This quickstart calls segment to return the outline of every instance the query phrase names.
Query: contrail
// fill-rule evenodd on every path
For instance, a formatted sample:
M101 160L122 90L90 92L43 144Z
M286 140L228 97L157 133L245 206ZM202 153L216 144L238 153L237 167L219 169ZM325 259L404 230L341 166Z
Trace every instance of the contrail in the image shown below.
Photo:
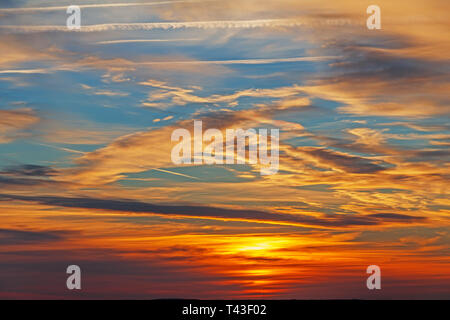
M40 74L49 73L49 69L17 69L13 70L0 70L0 74Z
M96 44L113 44L132 43L137 43L156 42L176 42L181 41L179 42L186 41L201 41L201 39L196 39L192 38L194 39L140 39L120 40L113 40L96 42Z
M97 4L92 4L78 5L81 9L94 8L103 8L126 7L151 6L172 4L181 3L193 3L203 1L216 1L214 0L177 0L175 1L148 2L138 3L119 3ZM24 13L45 12L54 11L65 10L70 6L69 5L65 6L40 7L7 8L0 8L0 13Z
M254 59L232 60L196 60L174 61L159 61L141 62L140 65L147 65L170 64L211 64L224 65L243 64L254 65L261 64L265 64L297 62L313 62L331 60L342 58L339 56L312 56L310 57L304 57L282 58Z
M44 26L34 25L23 26L15 25L4 25L0 26L0 30L2 30L13 33L25 33L48 32L90 32L117 31L160 30L191 29L240 29L260 28L269 27L293 27L307 25L310 23L304 21L289 19L260 19L256 20L236 20L214 21L175 22L161 22L139 23L118 23L91 25L82 26L77 30L69 30L66 26L48 25Z
M158 168L152 168L152 170L158 171L171 174L185 177L190 178L197 180L201 180L199 178L191 176L184 174L179 173L171 171L165 170Z
M84 155L86 153L78 150L70 149L68 148L55 146L42 143L33 143L31 144L39 145L52 148L59 150L64 151L71 153L83 154Z

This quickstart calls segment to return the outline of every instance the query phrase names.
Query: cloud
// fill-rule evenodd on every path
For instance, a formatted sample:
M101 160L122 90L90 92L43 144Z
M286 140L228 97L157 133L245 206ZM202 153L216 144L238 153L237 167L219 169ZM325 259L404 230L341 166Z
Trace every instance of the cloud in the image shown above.
M174 145L170 139L173 131L179 128L193 128L193 120L182 120L167 126L122 136L103 148L90 152L75 160L76 166L72 168L67 169L64 178L68 181L75 179L86 184L103 185L117 181L125 177L125 173L138 173L157 168L169 168L174 166L171 160L171 153ZM283 137L291 136L299 133L303 133L304 129L302 125L294 122L275 120L271 118L276 109L271 106L266 106L255 109L243 110L236 112L225 112L219 111L211 113L197 115L197 119L202 120L204 129L215 128L224 131L228 128L256 128L262 125L279 128ZM187 99L200 99L222 101L227 101L238 98L242 95L283 97L292 95L296 92L296 88L252 89L245 93L240 92L227 96L215 96L207 98L198 98L190 93L188 89L182 89L167 87L165 83L151 82L151 83L167 90L168 96L175 90L182 95L187 95ZM166 90L160 94L166 96Z
M304 88L305 92L312 96L341 103L337 110L342 113L359 116L371 116L396 117L410 119L418 119L448 114L450 101L446 92L450 91L449 76L444 70L448 67L448 61L442 60L420 58L407 55L396 55L396 47L406 47L414 46L409 39L402 38L397 35L383 33L374 37L370 46L362 34L346 40L340 33L336 35L338 40L316 39L317 42L323 41L322 48L313 50L315 54L332 55L337 55L341 58L330 64L329 75L323 75L309 81Z
M153 119L153 122L158 123L156 122L167 121L173 119L173 116L168 116L162 119L157 118Z
M43 74L51 72L51 70L49 69L12 69L10 70L0 70L0 74Z
M34 133L29 143L43 152L36 153L17 145L6 146L5 159L35 158L36 164L53 163L55 167L32 165L5 166L0 175L1 189L10 194L1 196L2 222L9 226L0 233L7 245L0 248L2 297L68 297L63 269L74 262L80 263L91 289L80 293L86 297L163 297L189 291L204 297L222 295L293 297L370 297L353 275L375 261L387 262L386 283L395 283L396 292L384 291L386 296L416 296L426 291L441 298L448 279L444 262L448 252L445 233L448 228L448 129L444 124L448 113L448 21L444 1L381 1L383 31L368 31L364 24L366 4L358 0L329 1L321 0L230 0L129 8L112 8L102 16L90 16L87 22L107 24L87 26L86 32L21 33L28 25L65 28L61 18L38 9L34 15L6 17L0 43L0 70L10 79L33 81L33 87L11 93L48 111L48 121L30 109L10 109L37 119L2 122L10 114L0 114L0 136L8 140ZM174 168L170 158L170 134L177 128L192 129L194 119L203 120L204 128L281 128L279 174L261 178L254 166L186 166ZM120 93L131 92L120 108L88 108L85 93L92 94L89 100L105 100L93 92L114 95L116 88ZM68 95L83 105L62 116L59 101ZM159 110L134 108L136 96L146 106L172 109L167 114ZM89 84L84 92L65 85L75 79ZM104 290L110 276L118 280L117 290ZM110 127L111 120L134 124L133 128ZM57 230L87 230L81 238ZM199 43L173 42L198 37L204 39ZM52 77L39 77L30 75L51 71ZM15 232L46 232L47 237ZM158 47L138 44L158 40ZM146 128L154 119L159 121L157 128ZM68 153L46 152L48 146ZM21 230L23 225L40 227L35 230ZM145 28L156 37L147 41ZM438 225L441 236L430 230ZM87 122L94 118L109 124ZM374 236L357 238L371 231ZM330 278L339 279L329 288ZM405 234L394 238L398 229ZM89 144L72 148L71 144ZM83 120L73 119L79 113Z
M115 125L114 128L89 121L85 119L77 119L72 115L70 121L60 120L55 120L43 118L36 128L36 136L40 140L32 143L69 152L83 154L84 152L77 150L68 145L78 144L83 145L98 145L108 143L120 136L131 133L134 129L125 126Z
M57 181L60 174L59 170L50 167L35 165L21 165L8 167L0 171L0 186L5 189L12 190L23 190L25 189L30 192L34 192L38 190L42 190L48 188L58 188L63 191L65 187L74 186L76 185L72 182Z
M114 97L114 96L125 97L129 95L129 93L122 92L118 92L109 90L98 90L93 93L95 95L107 96Z
M3 53L0 57L0 72L5 73L43 73L48 72L43 68L34 68L12 69L11 67L21 63L28 62L31 60L36 61L51 61L55 59L56 53L53 48L47 48L44 50L34 47L19 37L5 35L1 33L0 50Z
M4 176L0 176L0 184L2 187L9 188L20 186L24 187L25 186L31 187L32 186L49 185L53 183L49 180L38 179L30 178L21 178Z
M414 216L406 215L402 214L386 213L380 213L376 214L371 214L370 216L372 217L379 218L385 221L408 221L412 222L417 221L421 221L426 220L426 217Z
M121 97L125 97L129 95L129 93L115 91L104 89L97 89L85 84L81 84L81 87L86 90L91 91L93 95L107 96L114 97L116 96Z
M159 106L185 105L189 103L215 104L220 103L225 103L229 104L243 97L264 98L286 98L295 96L302 92L301 87L295 85L288 87L273 88L267 89L248 89L237 91L231 94L223 95L218 94L210 96L204 97L194 94L196 90L195 88L189 89L179 87L171 86L164 82L159 81L152 79L147 80L138 84L152 87L160 90L150 92L148 97L145 103L152 105ZM301 101L305 103L306 99Z
M27 164L29 165L22 165L6 168L5 170L1 171L0 170L0 174L6 175L21 176L42 176L47 177L55 175L56 171L53 168L45 166L35 165L31 165Z
M163 168L171 166L171 145L170 138L175 126L169 126L158 129L130 134L118 138L105 147L86 154L76 160L77 167L67 170L65 179L71 180L76 177L77 180L87 184L102 184L114 182L123 177L123 173L142 172L154 168Z
M200 41L203 39L199 39L191 38L192 39L185 38L182 38L178 39L129 39L115 40L101 41L96 43L99 44L113 44L134 43L144 43L163 42L184 42L189 41L187 42L194 41Z
M274 17L297 20L304 22L303 29L291 31L297 33L298 37L327 42L349 42L358 37L365 38L367 44L366 10L369 5L358 0L345 0L337 2L322 0L313 1L309 0L296 1L286 0L266 0L262 6L259 0L231 0L210 2L199 5L178 3L168 6L154 8L164 20L187 20L191 21L208 20L243 19L267 17ZM399 56L419 57L434 60L446 60L445 53L449 51L449 45L446 39L446 31L448 27L448 19L441 9L446 6L446 0L431 0L425 5L419 0L415 1L399 0L394 2L387 0L378 0L377 5L382 9L382 32L370 34L370 42L374 42L380 37L388 35L394 37L396 41L390 43L408 43L407 46L395 48L394 53ZM300 32L306 27L311 27L314 31L308 34L311 29L306 32ZM287 33L285 29L280 28L276 31Z
M301 26L307 23L302 21L287 19L259 19L255 20L202 21L178 22L161 22L139 23L114 23L94 25L82 25L80 30L69 30L66 26L48 25L23 26L15 25L1 25L0 30L9 33L29 33L52 32L94 32L117 31L136 31L141 30L148 31L161 29L162 30L189 29L240 29L276 27L292 27Z
M43 243L56 241L60 241L64 239L73 232L57 231L33 231L10 229L6 229L0 228L0 245L18 245L39 243Z
M304 155L316 162L318 166L324 166L336 169L343 170L348 173L371 174L381 171L386 170L386 168L369 159L364 158L322 148L306 147L296 149L300 156Z
M185 64L190 64L195 65L199 64L201 65L205 64L232 65L250 65L283 63L302 62L319 62L323 61L332 60L339 58L338 56L306 56L304 57L281 58L277 58L269 59L271 58L259 59L256 58L252 59L228 60L196 60L174 61L161 61L144 62L143 65L156 65L164 63Z
M0 198L7 199L31 202L35 202L46 205L71 208L95 209L127 213L153 214L199 218L219 219L245 221L276 224L284 224L302 226L307 225L326 228L377 225L382 223L383 219L392 219L392 216L374 216L374 217L358 215L344 215L334 214L324 215L320 217L297 214L293 215L252 210L226 209L214 207L190 206L178 206L158 205L132 200L103 199L87 198L78 198L43 196L31 196L9 195L1 194ZM396 221L405 222L409 221L404 217L398 216ZM416 221L411 217L410 221Z
M192 3L199 2L199 0L173 0L171 1L165 1L145 2L123 3L109 3L87 4L81 4L78 6L82 9L97 8L112 8L135 7L155 6L162 5L172 5L176 3ZM27 13L33 13L46 12L66 10L69 6L48 6L46 7L22 7L4 8L0 8L0 13L16 14ZM7 0L2 1L12 2L13 1ZM211 0L205 0L208 1L213 1Z
M8 143L14 140L25 137L29 135L26 130L37 124L41 119L36 115L35 111L29 108L19 108L21 109L7 110L0 110L0 143Z

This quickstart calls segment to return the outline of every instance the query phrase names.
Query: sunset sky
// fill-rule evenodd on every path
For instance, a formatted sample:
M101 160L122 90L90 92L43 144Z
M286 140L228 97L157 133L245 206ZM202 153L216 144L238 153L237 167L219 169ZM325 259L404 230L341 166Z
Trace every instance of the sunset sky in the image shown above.
M34 298L141 299L178 298L221 299L364 299L437 298L450 299L450 123L450 29L448 0L338 0L182 0L174 1L72 0L0 0L0 299ZM261 176L258 164L219 165L173 165L171 133L178 128L193 129L194 120L202 120L204 128L280 129L279 173ZM82 269L82 291L68 291L66 267L77 264ZM66 28L67 5L80 5L82 29L74 32ZM382 273L382 290L367 290L368 265L379 265ZM368 5L380 6L382 30L367 30Z

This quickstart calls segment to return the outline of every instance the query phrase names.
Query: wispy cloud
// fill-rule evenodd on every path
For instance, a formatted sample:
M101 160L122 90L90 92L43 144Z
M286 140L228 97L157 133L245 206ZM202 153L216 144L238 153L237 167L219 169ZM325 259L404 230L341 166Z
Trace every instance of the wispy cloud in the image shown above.
M175 105L184 105L188 103L205 103L209 104L226 103L230 104L243 97L266 98L283 98L294 97L302 92L302 88L296 85L288 87L273 88L267 89L262 89L254 88L241 90L230 94L218 95L219 94L203 97L194 93L198 90L194 88L184 88L172 86L164 82L159 81L152 79L147 80L138 84L151 87L159 90L150 92L146 102L142 105L151 107L154 106L159 107ZM248 60L253 63L255 60ZM303 104L306 100L302 100Z
M331 60L339 59L339 56L309 56L304 57L279 58L251 59L229 60L196 60L174 61L153 61L141 63L144 65L155 65L167 63L176 64L207 64L230 65L246 65L244 64L250 65L267 64L282 63L305 62L315 62Z
M192 3L199 2L199 0L174 0L172 1L167 1L145 2L116 3L109 3L87 4L81 4L78 6L82 9L95 8L111 8L134 7L156 6L163 5L170 5L180 3ZM45 12L65 10L69 7L67 6L49 6L47 7L29 7L7 8L0 8L0 13L8 13L12 14L19 13L26 13ZM205 0L208 1L215 1L213 0Z
M34 143L34 144L43 146L59 150L66 152L78 154L84 155L86 153L81 151L69 148L57 146L41 143Z
M0 143L7 143L19 138L25 137L29 134L24 131L29 129L36 124L41 120L34 110L30 108L20 108L22 109L8 110L0 110Z
M134 43L144 43L165 42L184 42L197 41L201 41L201 39L195 38L181 38L179 39L128 39L116 40L102 41L95 43L98 44L115 44Z
M170 174L175 175L186 177L192 179L199 180L199 178L184 174L175 172L173 171L166 170L158 168L154 168L151 170L159 171L161 172Z
M125 97L129 95L129 93L124 92L116 91L105 89L97 89L85 84L81 84L81 87L86 90L90 91L93 95L103 96L116 97Z
M16 69L4 70L0 70L0 74L41 74L50 73L51 71L51 69L46 69L41 68L37 69Z

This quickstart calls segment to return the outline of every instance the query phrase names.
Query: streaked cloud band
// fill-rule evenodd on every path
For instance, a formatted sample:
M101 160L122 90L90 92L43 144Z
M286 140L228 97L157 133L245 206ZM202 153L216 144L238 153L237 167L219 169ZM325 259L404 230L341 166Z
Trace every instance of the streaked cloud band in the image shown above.
M120 23L102 24L82 26L80 30L69 30L66 26L58 25L36 25L22 26L8 25L0 26L0 30L13 33L57 32L91 32L114 31L126 31L151 30L198 29L245 29L271 27L294 27L310 24L306 21L287 19L260 19L258 20L235 20L213 21L176 22L160 22L138 23Z
M102 8L139 7L146 6L169 5L179 3L200 2L197 0L182 0L176 1L146 2L138 3L111 3L95 4L91 4L79 5L80 9L97 8ZM11 8L0 8L0 13L8 13L12 14L21 13L50 12L53 11L66 10L68 6L53 6L49 7L33 7ZM205 0L208 1L215 1L213 0Z

